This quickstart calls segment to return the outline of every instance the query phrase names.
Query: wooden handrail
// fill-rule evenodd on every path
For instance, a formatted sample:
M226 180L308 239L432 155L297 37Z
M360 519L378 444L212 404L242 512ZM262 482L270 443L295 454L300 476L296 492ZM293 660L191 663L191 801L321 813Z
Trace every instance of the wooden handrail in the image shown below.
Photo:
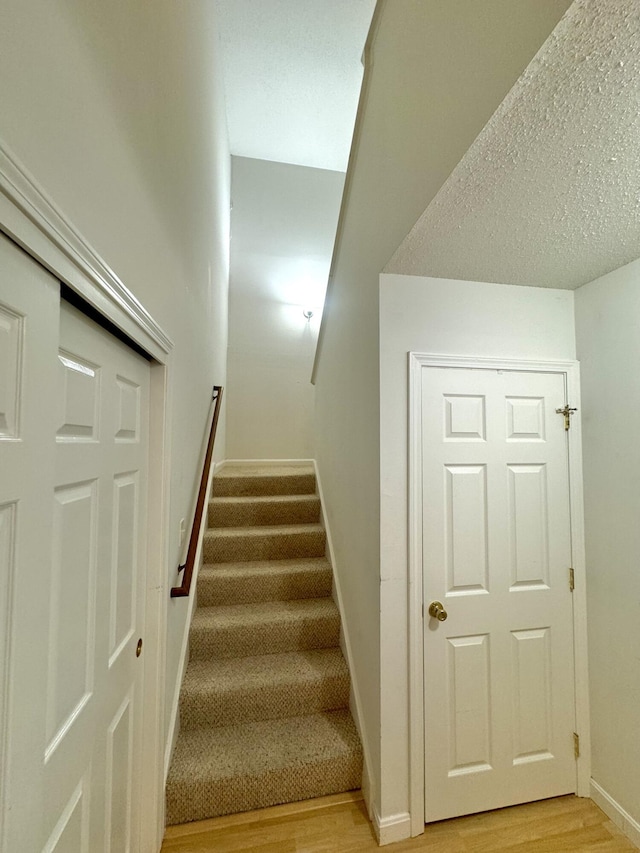
M193 523L191 530L186 562L178 567L178 571L184 570L181 586L171 588L171 597L185 597L189 595L195 564L198 542L205 502L217 426L220 412L223 393L223 386L214 386L213 395L214 412L207 447L197 500Z

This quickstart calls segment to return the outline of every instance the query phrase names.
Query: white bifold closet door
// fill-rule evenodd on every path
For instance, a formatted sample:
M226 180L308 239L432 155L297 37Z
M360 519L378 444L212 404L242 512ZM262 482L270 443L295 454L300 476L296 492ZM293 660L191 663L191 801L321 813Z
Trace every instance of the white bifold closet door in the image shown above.
M143 654L136 656L143 632L148 445L149 362L60 298L58 283L31 258L2 236L0 244L0 498L1 676L3 680L0 781L3 852L40 853L133 853L138 847Z

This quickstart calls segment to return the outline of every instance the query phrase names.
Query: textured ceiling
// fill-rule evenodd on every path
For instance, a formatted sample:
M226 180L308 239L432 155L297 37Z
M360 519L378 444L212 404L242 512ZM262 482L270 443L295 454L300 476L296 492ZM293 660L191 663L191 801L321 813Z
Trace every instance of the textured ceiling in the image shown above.
M576 0L385 267L385 272L573 289L640 256L640 3L636 0Z
M363 71L361 58L376 0L216 0L222 48L231 152L237 156L270 160L338 171L346 170Z

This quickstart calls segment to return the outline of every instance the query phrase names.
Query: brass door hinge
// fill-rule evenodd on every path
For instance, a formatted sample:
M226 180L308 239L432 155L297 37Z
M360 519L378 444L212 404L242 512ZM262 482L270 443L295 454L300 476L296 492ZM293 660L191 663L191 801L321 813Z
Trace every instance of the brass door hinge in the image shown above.
M556 413L563 415L565 420L564 425L565 430L568 431L570 428L570 419L572 414L577 411L577 408L572 408L567 404L564 408L560 408L556 409Z
M580 739L579 734L573 732L574 748L574 755L575 759L578 759L580 755Z
M575 588L575 576L574 569L570 567L569 570L569 587L571 592L573 592Z

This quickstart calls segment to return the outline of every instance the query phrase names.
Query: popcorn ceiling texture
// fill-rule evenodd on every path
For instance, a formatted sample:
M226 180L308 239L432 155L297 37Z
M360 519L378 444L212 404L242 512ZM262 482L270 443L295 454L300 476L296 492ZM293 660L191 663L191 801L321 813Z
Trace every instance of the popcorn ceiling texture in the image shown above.
M636 0L575 0L575 1L385 267L384 272L569 289L576 288L640 256L640 7Z

